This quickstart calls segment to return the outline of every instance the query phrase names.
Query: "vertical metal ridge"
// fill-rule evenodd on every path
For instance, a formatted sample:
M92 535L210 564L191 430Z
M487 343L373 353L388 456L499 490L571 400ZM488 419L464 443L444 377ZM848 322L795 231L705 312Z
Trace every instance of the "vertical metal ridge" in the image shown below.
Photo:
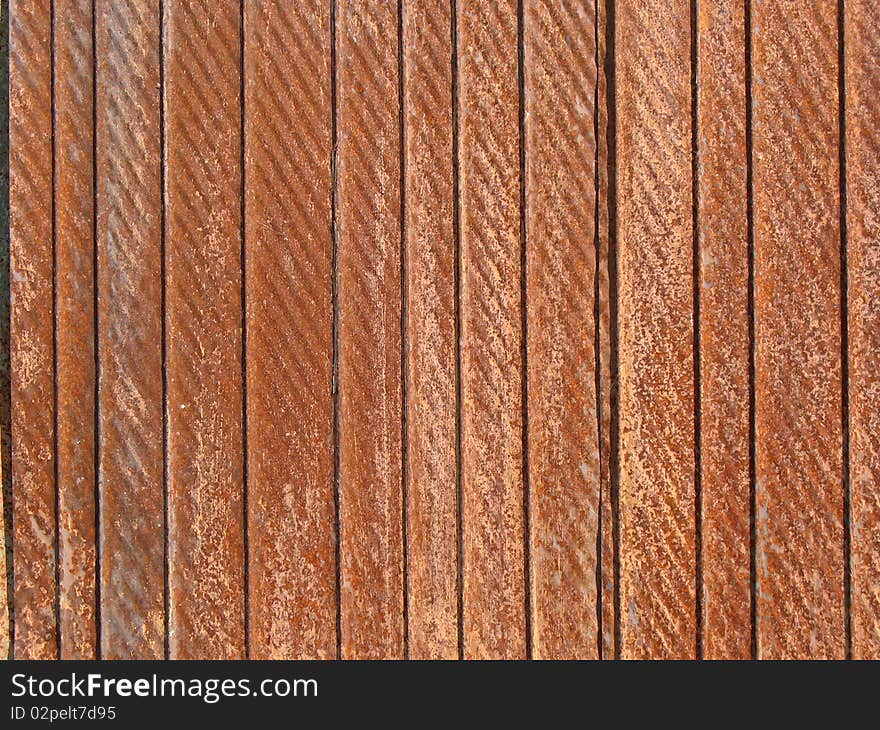
M702 477L701 454L702 439L701 424L701 393L700 273L701 265L699 214L700 192L698 149L699 132L698 99L699 80L698 51L699 33L698 0L690 0L691 67L691 176L693 261L692 265L694 391L694 514L695 538L694 543L695 577L695 656L698 660L703 658L704 639L703 634L703 609L702 594L703 590L702 521Z
M610 401L611 405L610 464L610 480L613 523L612 530L613 551L614 659L620 659L622 655L621 589L620 468L619 431L620 427L619 372L619 301L617 259L618 237L617 176L617 139L616 0L604 0L606 4L607 32L606 57L607 106L608 112L608 247L610 330Z
M855 659L878 659L880 655L880 554L877 541L880 513L880 401L877 397L880 386L880 107L876 104L880 93L880 74L876 68L880 54L880 6L873 0L847 0L838 7L844 12L843 47L845 56L841 65L844 71L845 171L843 209L846 215L845 254L846 349L847 365L846 380L848 405L845 428L848 438L846 461L848 482L847 493L849 587L848 606L850 641L847 654Z
M248 2L245 13L245 70L246 257L248 472L250 651L254 659L328 659L336 655L336 593L333 411L335 402L333 372L333 179L331 5L327 0L303 0L298 3Z
M165 0L164 75L166 242L165 246L167 475L169 522L169 617L170 655L179 659L237 659L244 656L243 412L241 239L240 120L240 8L237 0L208 4Z
M603 190L601 183L602 179L600 170L602 166L600 136L600 98L601 84L599 31L602 0L596 0L594 7L593 29L595 54L593 59L596 76L593 98L593 132L595 144L593 185L595 194L594 217L594 251L595 263L593 287L593 324L594 328L593 349L595 368L594 380L596 423L600 475L597 516L597 527L595 544L596 558L596 626L597 658L605 660L603 610L605 600L603 580L603 567L604 545L603 539L604 487L604 472L606 468L604 446L603 380L601 332L601 309L602 225L601 211Z
M454 305L455 353L456 429L456 520L457 526L456 563L457 585L457 626L458 660L464 659L465 652L464 597L464 519L462 493L462 390L461 367L461 214L460 205L460 150L459 105L458 36L457 0L451 0L451 53L453 172Z
M163 652L166 660L171 658L170 643L171 607L170 568L169 561L170 547L169 448L168 385L167 358L167 201L168 196L167 179L167 148L165 31L165 0L159 0L159 74L160 140L160 176L161 198L160 219L161 241L160 245L161 271L161 360L162 382L162 484L163 506L163 587L164 621Z
M11 456L11 379L9 369L11 301L10 293L9 160L9 0L0 0L0 16L7 22L0 24L0 75L3 81L3 93L0 98L6 113L0 115L0 197L0 238L2 265L0 272L0 283L2 287L2 298L0 302L0 342L4 350L0 360L5 366L0 374L0 478L2 484L2 532L0 536L3 542L2 550L3 582L3 603L0 613L4 634L0 642L0 654L7 659L13 659L15 642L14 581L13 508Z
M595 3L590 0L530 0L524 3L524 145L527 156L522 167L524 186L524 291L527 407L530 577L533 656L540 659L591 659L599 656L597 623L600 524L603 445L600 438L602 388L599 331L603 326L596 312L601 303L596 291L603 254L597 179L601 173L596 129L599 113L596 29L586 34L581 30L597 21Z
M52 260L51 301L53 340L52 374L53 380L52 396L53 400L53 461L55 492L55 540L54 544L55 620L56 658L62 658L61 596L60 538L61 526L58 452L59 442L58 427L59 423L58 404L59 381L58 376L58 288L57 223L56 116L56 71L55 0L50 0L50 89L51 141L51 186L52 190L51 221L51 256Z
M101 660L103 651L102 632L102 608L101 551L102 541L101 522L100 421L99 314L98 301L99 262L98 245L98 109L97 8L97 0L91 0L92 106L92 136L91 143L92 165L92 203L93 207L92 224L93 333L94 369L94 392L93 396L94 434L93 454L95 514L94 518L95 550L95 631L96 635L95 658Z
M250 542L249 507L248 384L247 347L248 343L247 286L246 189L247 185L246 138L246 83L245 79L246 59L246 0L239 0L239 21L240 43L239 51L240 141L240 223L241 327L242 439L242 456L243 484L242 507L244 564L243 568L244 590L243 600L244 632L244 647L245 659L251 660Z
M843 543L844 557L844 603L845 659L853 659L852 614L852 554L850 432L850 394L849 333L848 241L846 77L846 0L838 0L837 9L838 53L838 171L839 175L838 189L840 228L841 366L842 396L841 408L842 450L843 523L844 533Z
M406 153L405 80L404 20L405 0L398 0L397 8L398 20L397 33L399 156L400 160L399 171L400 201L399 221L400 243L400 296L401 300L400 321L401 417L401 509L403 580L403 659L410 659L408 547L409 466L408 417L408 400L407 396L408 362L407 326L408 306L407 237L406 202L407 198L406 175Z
M337 53L337 0L330 0L331 15L330 26L331 72L331 116L332 138L331 149L332 187L331 191L332 265L332 290L333 312L332 335L333 346L332 350L333 442L334 475L333 486L335 542L335 584L336 614L335 621L336 643L336 659L343 659L342 628L342 592L340 484L340 416L339 369L339 251L338 218L339 199L338 192L338 76Z
M9 163L10 327L12 468L13 472L14 616L16 624L14 657L24 659L56 659L57 652L55 540L56 528L54 361L53 170L52 37L50 0L17 0L9 6Z
M751 0L745 0L745 12L744 21L745 37L746 133L747 161L747 202L748 274L749 353L749 484L750 518L749 522L750 544L750 589L751 659L759 659L758 624L758 605L757 598L760 587L757 565L757 491L756 410L755 269L754 202L753 166L754 162L752 88L752 35Z
M531 583L531 508L529 442L528 373L528 321L527 216L526 161L527 152L524 29L525 21L524 0L517 0L517 52L519 187L520 300L521 354L522 459L523 503L523 537L524 543L523 558L526 659L533 659L533 611Z

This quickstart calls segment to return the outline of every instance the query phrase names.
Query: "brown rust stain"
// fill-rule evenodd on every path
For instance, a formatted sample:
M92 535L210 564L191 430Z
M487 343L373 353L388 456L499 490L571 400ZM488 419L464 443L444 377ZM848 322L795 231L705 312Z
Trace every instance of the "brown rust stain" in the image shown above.
M226 0L205 5L173 0L165 2L164 60L165 64L166 186L167 218L165 252L167 408L167 472L169 551L168 642L171 659L232 659L245 658L242 411L241 200L240 12L238 0Z
M786 0L755 5L752 17L754 234L755 238L756 478L757 643L760 658L843 658L845 647L844 612L843 473L841 439L841 354L840 239L838 191L837 40L837 3L830 0L812 4Z
M597 415L594 282L596 270L596 143L594 117L597 88L595 35L580 30L595 24L595 4L578 0L550 4L543 0L526 0L524 12L526 167L525 173L527 272L530 524L529 549L535 659L599 658L596 581L600 467Z
M451 5L429 0L407 1L403 18L406 232L406 371L407 568L409 656L414 659L458 658L458 577L456 368L454 203Z
M749 255L748 251L745 44L745 21L743 5L715 0L702 0L699 4L697 50L698 111L697 126L699 221L700 432L702 515L702 584L698 588L701 597L703 655L710 659L748 659L751 653L750 516L749 301Z
M877 62L880 57L880 6L869 0L850 0L846 5L845 27L847 198L849 353L850 481L851 499L852 655L858 659L880 659L880 322L880 114L877 107L880 85Z
M59 528L60 654L63 659L94 659L97 648L96 616L95 447L94 421L95 415L94 247L93 130L93 103L92 4L90 0L56 0L54 13L55 75L56 334L57 354L57 437Z

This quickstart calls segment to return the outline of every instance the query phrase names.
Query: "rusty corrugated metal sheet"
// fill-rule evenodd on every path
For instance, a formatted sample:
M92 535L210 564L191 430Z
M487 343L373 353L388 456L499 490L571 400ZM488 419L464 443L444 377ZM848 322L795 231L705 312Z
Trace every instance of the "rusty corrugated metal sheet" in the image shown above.
M69 0L10 3L10 236L12 512L14 654L19 657L483 658L878 657L878 318L876 64L880 19L872 3L774 3L667 0L476 0L128 2Z

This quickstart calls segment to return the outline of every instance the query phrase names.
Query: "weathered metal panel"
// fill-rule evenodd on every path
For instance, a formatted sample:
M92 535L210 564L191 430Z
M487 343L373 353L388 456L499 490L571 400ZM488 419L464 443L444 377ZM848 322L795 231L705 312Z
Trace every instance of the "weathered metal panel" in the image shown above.
M755 276L756 542L757 651L761 658L843 658L845 653L843 484L842 431L839 156L837 2L806 3L784 0L771 4L756 4L752 9L752 106Z
M340 557L342 657L356 659L403 658L405 649L402 460L402 415L401 160L398 36L399 24L396 4L374 1L343 0L337 3L336 34L338 108L338 258L337 281L339 315L338 344Z
M333 316L331 3L327 0L292 3L247 1L244 6L245 141L246 340L249 627L250 657L257 659L336 658L336 534L334 499L333 387Z
M598 89L595 34L581 32L584 27L596 27L594 2L526 0L524 12L525 192L525 233L526 249L530 531L529 540L534 657L544 659L599 658L597 558L599 519L600 452L598 423L596 327L597 205L596 109Z
M91 0L56 0L54 7L55 111L55 266L57 430L57 458L59 526L59 653L63 659L94 659L97 651L96 597L96 541L95 402L96 391L95 344L94 222L93 23Z
M880 98L880 6L868 0L850 0L845 6L846 169L849 343L850 505L851 555L852 657L860 659L880 659L880 322L880 112L877 105Z
M164 6L165 184L166 188L165 271L165 337L168 521L168 644L171 659L237 659L245 656L245 622L243 478L241 164L240 6L236 0L201 5L183 0L166 0Z
M693 300L690 15L685 0L651 0L637 4L623 4L617 8L615 39L616 60L617 168L617 269L619 360L619 527L621 657L628 658L693 658L696 646Z
M403 69L406 272L405 321L406 383L406 441L408 646L411 659L458 658L459 649L458 622L458 524L456 292L455 185L453 137L453 91L452 4L441 0L413 0L404 4L403 29Z
M98 424L97 428L100 505L100 574L101 656L108 659L148 659L164 657L165 632L164 545L163 414L162 148L160 93L160 3L156 0L135 0L125 3L100 0L96 3L97 83L96 115L97 219Z
M12 452L14 569L15 657L29 659L56 659L56 523L54 345L54 246L51 9L49 0L11 0L9 6L10 80L9 129L11 353Z
M461 274L460 289L461 325L461 410L464 657L486 659L526 658L528 622L526 595L523 424L522 250L520 236L520 158L517 2L508 0L487 3L467 0L458 3L457 27L460 191Z
M751 654L750 516L750 367L749 256L747 192L745 5L715 0L700 0L697 20L697 179L699 252L700 469L702 553L702 582L700 586L703 656L710 659L748 659Z

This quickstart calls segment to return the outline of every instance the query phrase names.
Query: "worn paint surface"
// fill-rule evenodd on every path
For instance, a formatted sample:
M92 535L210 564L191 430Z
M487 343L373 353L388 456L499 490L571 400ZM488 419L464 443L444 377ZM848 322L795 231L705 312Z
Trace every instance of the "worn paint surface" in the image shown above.
M19 658L749 658L880 656L880 445L878 119L880 14L868 0L805 3L660 0L450 0L259 2L9 0L9 117L10 401L4 409L5 534L10 650Z

